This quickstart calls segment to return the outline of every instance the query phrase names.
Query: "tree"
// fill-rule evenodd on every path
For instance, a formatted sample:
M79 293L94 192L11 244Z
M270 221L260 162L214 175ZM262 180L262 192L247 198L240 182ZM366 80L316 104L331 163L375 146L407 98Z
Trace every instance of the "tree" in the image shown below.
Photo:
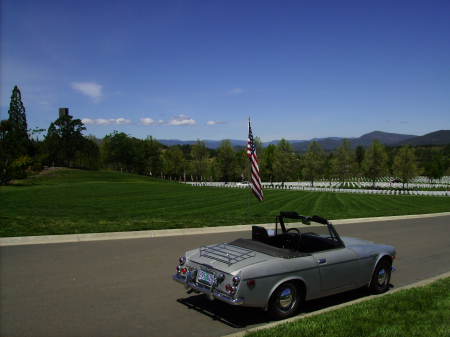
M23 165L16 164L26 162L20 158L27 156L32 144L31 143L28 134L25 108L21 100L21 93L17 86L15 86L12 92L9 111L8 109L9 119L0 121L0 180L3 185L12 178L11 173L20 169ZM14 162L14 168L11 166Z
M315 177L320 174L323 167L323 150L320 144L313 140L309 145L305 156L303 161L304 163L303 175L305 179L311 179L311 186L313 186L314 180Z
M133 165L134 157L134 148L132 139L125 133L114 130L111 134L107 135L103 138L102 147L102 155L104 164L112 165L119 171L125 170L130 173Z
M371 179L373 183L373 187L375 187L375 181L377 177L385 176L388 172L388 156L385 147L378 139L374 139L372 144L369 147L365 154L364 159L362 163L362 168L364 172L365 176Z
M275 160L275 153L276 149L275 145L271 144L269 144L264 150L264 155L262 163L264 165L261 165L267 173L269 175L269 179L272 184L273 175L274 169L273 171Z
M331 152L326 158L324 164L324 175L327 180L329 180L331 187L331 181L333 169L332 164L335 158L333 152Z
M424 168L424 172L423 174L430 179L431 184L432 180L441 179L444 174L445 170L444 162L443 159L442 155L438 154L434 156L433 155L433 160L426 163Z
M239 177L239 179L244 180L244 179L249 180L251 179L248 176L249 157L247 155L247 149L243 149L235 153L235 178Z
M92 137L90 138L85 136L85 140L83 146L83 150L84 154L86 157L88 162L86 166L90 169L98 169L99 167L100 150L99 147Z
M417 167L415 154L413 149L406 145L398 152L397 156L394 161L393 170L396 176L402 179L403 187L404 189L405 183L409 183L409 181L417 176L419 172Z
M162 168L162 163L161 156L162 152L161 143L155 139L150 135L145 139L146 148L146 152L148 167L149 175L151 171L153 176L153 174L158 175L158 173Z
M2 120L0 123L0 176L1 184L4 185L10 178L10 167L11 163L14 159L13 142L11 138L11 130L12 128L10 120Z
M275 151L273 167L273 171L275 175L277 180L282 182L283 187L285 182L288 178L292 177L292 173L294 172L295 168L296 159L293 153L293 148L290 143L290 142L282 138L277 144Z
M446 145L443 150L443 156L450 156L450 143Z
M227 182L232 174L235 168L235 152L229 140L222 140L218 149L218 155L216 159L217 168L221 177L223 181Z
M356 162L358 165L358 169L360 173L362 167L362 163L364 159L365 154L365 150L363 146L359 145L358 145L356 149Z
M183 153L179 145L175 145L169 147L163 154L163 161L165 170L170 176L174 176L175 181L178 176L185 172L184 171L185 167L185 162L184 158Z
M11 136L10 135L11 140L14 145L13 156L14 157L27 154L30 146L30 140L29 140L27 123L25 109L21 99L21 92L16 85L13 90L10 103L10 107L8 111L9 116L8 120L11 124L10 132Z
M332 168L333 172L337 174L341 181L343 182L348 179L352 172L355 171L355 156L351 149L351 145L350 141L344 138L340 146L338 147L336 155L332 163Z
M197 139L197 143L192 145L190 153L193 159L192 164L192 171L193 175L198 176L202 176L206 174L208 170L208 162L210 155L208 149L207 149L204 141Z
M46 138L47 141L52 144L52 152L55 157L62 156L63 162L66 167L70 167L70 162L77 150L82 150L84 141L82 133L86 129L80 119L73 119L73 116L63 116L58 118L55 122L50 125Z

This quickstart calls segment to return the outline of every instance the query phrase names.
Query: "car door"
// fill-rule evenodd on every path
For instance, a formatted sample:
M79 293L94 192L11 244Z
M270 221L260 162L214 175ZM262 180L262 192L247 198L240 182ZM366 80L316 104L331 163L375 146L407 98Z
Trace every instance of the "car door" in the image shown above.
M355 251L347 248L339 248L313 253L313 255L318 265L320 271L322 292L334 290L344 287L355 285L357 281L360 267L359 262L359 258Z

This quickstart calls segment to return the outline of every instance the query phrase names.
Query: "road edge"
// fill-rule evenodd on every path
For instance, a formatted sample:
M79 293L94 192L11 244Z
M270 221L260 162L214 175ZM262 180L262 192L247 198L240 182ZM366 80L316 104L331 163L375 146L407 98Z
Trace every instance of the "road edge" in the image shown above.
M212 227L192 228L142 231L120 232L97 233L81 234L49 235L39 236L11 237L0 238L0 246L30 245L35 244L67 243L72 242L81 242L126 239L158 237L205 234L231 232L250 231L253 225L242 225L238 226L226 226ZM335 225L381 221L398 220L435 217L442 216L449 216L450 212L437 213L414 215L393 216L362 218L351 219L329 220ZM267 228L273 228L274 223L268 224L261 224L257 225ZM305 225L295 223L295 227L301 227Z

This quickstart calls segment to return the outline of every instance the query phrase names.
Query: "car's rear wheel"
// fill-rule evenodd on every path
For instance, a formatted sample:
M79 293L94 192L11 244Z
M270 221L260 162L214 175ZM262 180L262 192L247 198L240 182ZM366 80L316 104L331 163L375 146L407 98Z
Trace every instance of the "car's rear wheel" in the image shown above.
M295 284L292 282L286 282L282 284L275 290L270 299L269 302L268 310L272 317L276 319L285 319L290 317L294 315L299 305L301 298L299 291Z
M382 260L376 267L374 273L371 280L370 289L373 294L380 294L386 292L388 289L391 276L391 264L386 260Z

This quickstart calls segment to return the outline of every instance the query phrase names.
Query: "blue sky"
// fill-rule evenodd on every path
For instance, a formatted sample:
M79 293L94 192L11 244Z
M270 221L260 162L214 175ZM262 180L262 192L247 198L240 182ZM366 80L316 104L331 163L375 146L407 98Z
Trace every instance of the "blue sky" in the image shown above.
M107 1L1 0L1 119L7 118L11 92L16 84L21 91L29 128L47 128L58 116L58 108L67 107L71 115L82 120L88 130L84 132L101 138L115 130L143 139L150 135L157 139L214 140L247 138L247 118L251 118L253 133L264 141L279 139L299 140L324 137L358 137L374 130L406 134L421 135L450 127L450 1Z

